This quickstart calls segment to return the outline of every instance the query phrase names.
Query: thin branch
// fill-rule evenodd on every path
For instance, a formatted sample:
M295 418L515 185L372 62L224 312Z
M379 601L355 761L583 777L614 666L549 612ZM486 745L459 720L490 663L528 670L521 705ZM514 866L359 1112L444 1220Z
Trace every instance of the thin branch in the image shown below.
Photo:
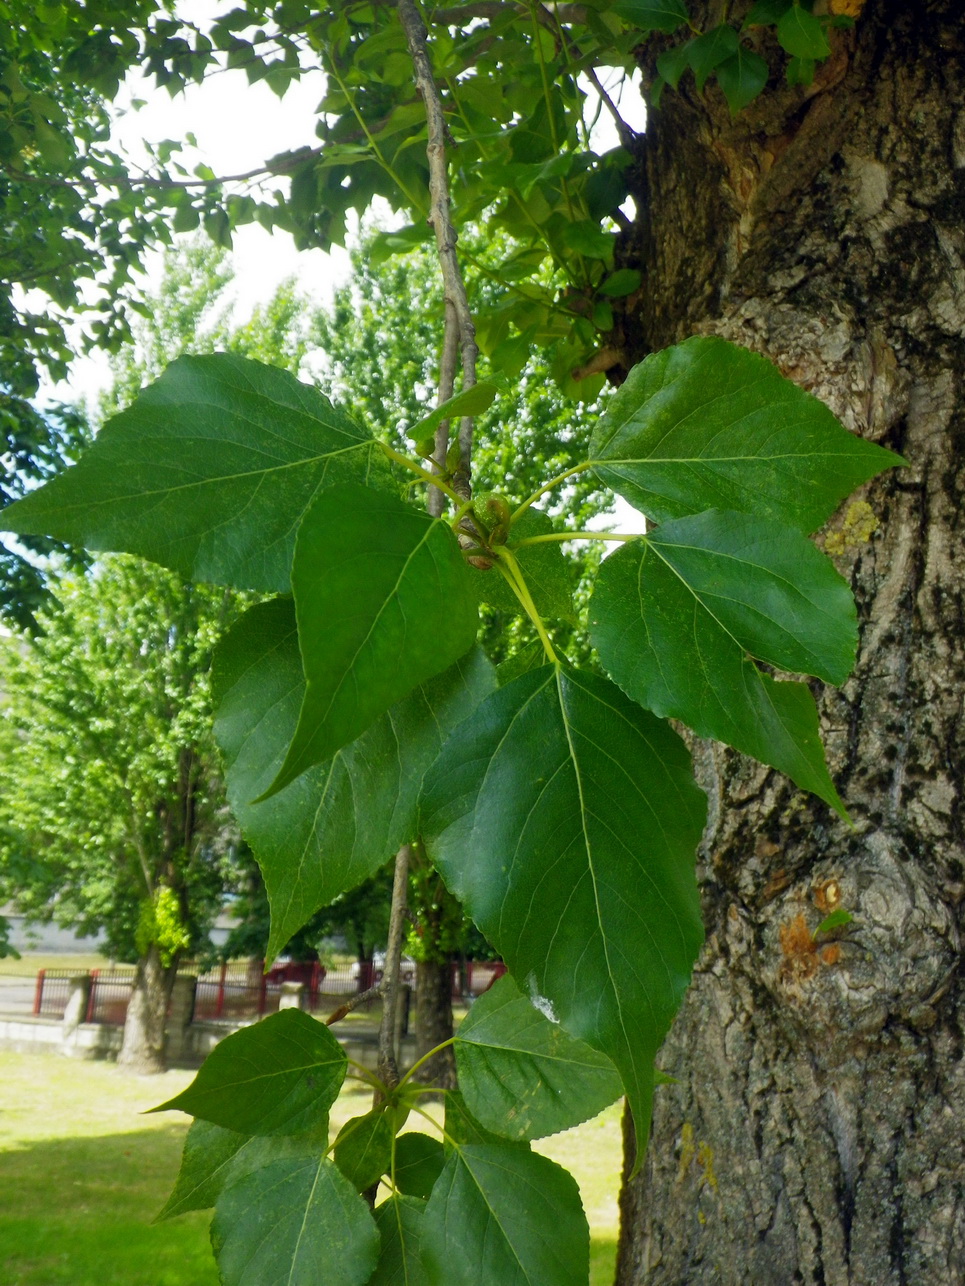
M325 1020L326 1025L330 1026L340 1021L357 1008L364 1004L381 997L383 992L382 982L362 992L356 994L333 1011Z
M378 1052L378 1076L391 1091L399 1084L399 1077L396 1047L396 1014L399 991L400 963L406 914L407 885L411 846L403 845L396 855L389 927L385 958L385 968L382 983L383 1009L379 1033Z
M435 232L447 310L454 309L462 362L462 386L468 388L476 384L476 360L478 353L468 299L456 252L457 235L451 219L448 177L445 149L447 133L441 98L433 78L427 48L427 30L413 0L398 0L398 10L414 66L416 87L424 102L428 128L427 154L429 169L430 208L429 221ZM459 435L459 465L454 471L453 484L456 491L468 499L471 493L471 459L473 424L471 416L461 420Z
M499 19L511 11L527 16L531 10L525 3L513 3L509 0L476 0L476 2L444 8L434 8L430 10L431 21L449 25L460 25L474 19ZM584 26L587 20L587 10L584 5L571 3L553 5L553 11L562 21Z

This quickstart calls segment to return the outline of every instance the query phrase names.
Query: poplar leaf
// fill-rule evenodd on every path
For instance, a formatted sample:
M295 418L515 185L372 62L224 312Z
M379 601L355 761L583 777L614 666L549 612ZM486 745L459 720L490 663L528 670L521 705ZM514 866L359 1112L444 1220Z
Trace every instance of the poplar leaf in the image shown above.
M376 1207L374 1214L375 1222L381 1237L381 1248L375 1273L367 1286L429 1286L422 1260L421 1247L426 1202L410 1196L401 1195L389 1198Z
M672 729L630 701L615 685L590 674L545 666L511 682L483 702L448 741L426 778L422 807L423 832L430 855L448 885L499 952L535 1006L570 1034L608 1056L622 1076L641 1139L649 1128L654 1057L684 993L702 936L693 859L705 815L705 799L694 783L688 751Z
M271 910L271 933L266 956L272 960L314 912L372 875L415 833L418 796L425 771L435 759L447 734L496 686L493 668L478 646L442 674L422 684L388 710L356 740L264 802L251 804L276 777L295 729L305 689L292 598L285 597L251 607L220 644L214 661L214 685L218 706L214 730L225 761L228 796L244 836L263 872Z
M575 1179L559 1166L521 1144L472 1144L453 1149L426 1207L422 1232L423 1256L430 1286L478 1286L482 1282L513 1286L586 1286L589 1268L589 1232Z
M323 491L302 522L296 545L292 582L306 689L293 739L278 774L262 798L270 797L313 765L324 761L365 731L380 715L420 684L445 670L473 646L477 627L477 610L468 570L449 525L385 493L358 486L339 486Z
M371 480L384 474L384 458L373 438L315 389L299 382L290 373L230 354L180 357L124 411L110 420L78 463L3 511L2 529L24 534L43 534L98 550L116 550L141 555L194 579L265 591L288 590L297 523L318 493L335 482Z
M652 355L634 367L623 386L613 395L592 436L591 451L599 477L654 521L661 522L715 508L747 512L774 518L810 533L821 525L854 488L888 467L902 463L901 457L849 433L823 403L781 375L774 365L761 356L715 337L696 337Z
M459 1028L454 1046L460 1089L473 1116L492 1131L512 1140L532 1140L570 1128L598 1114L623 1094L621 1081L610 1060L551 1021L520 992L510 975L505 975L477 1000Z
M229 1130L248 1135L288 1135L305 1133L327 1123L329 1109L340 1091L347 1065L345 1052L327 1027L298 1009L286 1009L228 1036L215 1047L187 1089L151 1111L178 1109Z
M369 1207L329 1159L316 1157L277 1161L252 1172L224 1189L217 1202L211 1237L223 1286L267 1286L274 1283L296 1286L366 1286L377 1263L379 1235Z

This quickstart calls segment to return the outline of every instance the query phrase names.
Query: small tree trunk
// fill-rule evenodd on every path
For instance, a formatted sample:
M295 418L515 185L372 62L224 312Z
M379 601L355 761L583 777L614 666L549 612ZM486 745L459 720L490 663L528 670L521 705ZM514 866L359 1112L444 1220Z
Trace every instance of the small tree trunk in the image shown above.
M136 1074L156 1074L166 1070L165 1051L165 1031L171 994L177 971L177 961L166 967L162 964L157 946L152 944L147 956L138 961L124 1028L122 1046L118 1056L118 1066Z
M451 991L451 965L447 960L442 962L432 961L418 963L416 978L416 1020L415 1024L416 1058L420 1059L438 1045L452 1038L454 1031ZM455 1064L452 1047L448 1046L417 1070L413 1078L421 1084L437 1086L444 1089L455 1089L457 1082Z

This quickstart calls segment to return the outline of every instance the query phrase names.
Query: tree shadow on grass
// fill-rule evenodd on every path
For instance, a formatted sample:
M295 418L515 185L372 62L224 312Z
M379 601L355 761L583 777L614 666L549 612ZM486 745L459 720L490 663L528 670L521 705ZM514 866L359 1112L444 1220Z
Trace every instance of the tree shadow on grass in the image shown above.
M183 1128L172 1127L105 1136L44 1141L0 1154L0 1264L4 1264L3 1286L216 1286L218 1276L208 1241L209 1212L199 1212L159 1225L151 1225L174 1183L184 1136Z

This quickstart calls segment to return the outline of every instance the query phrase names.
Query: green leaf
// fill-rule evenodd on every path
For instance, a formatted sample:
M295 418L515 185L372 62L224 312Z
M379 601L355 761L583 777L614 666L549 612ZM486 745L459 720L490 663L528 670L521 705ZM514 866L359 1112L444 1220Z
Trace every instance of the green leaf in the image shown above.
M345 1052L327 1027L298 1009L286 1009L229 1036L215 1047L187 1089L151 1111L177 1109L230 1130L249 1135L293 1135L324 1127L343 1081L347 1065Z
M383 457L375 442L321 394L283 371L229 354L180 358L124 412L110 420L80 462L2 512L3 529L25 534L45 534L96 550L118 550L141 555L195 579L269 591L288 589L296 529L303 513L322 488L350 479L362 481L381 472Z
M263 1167L226 1187L218 1200L210 1234L223 1286L268 1286L269 1282L297 1286L366 1286L378 1260L379 1234L368 1206L330 1160L316 1157L278 1161Z
M478 415L489 408L498 396L499 390L493 383L479 383L458 393L441 404L407 431L410 438L419 441L433 434L440 423L453 418Z
M684 0L619 0L612 7L613 12L629 24L643 31L657 30L672 34L680 25L688 20L688 11Z
M843 908L839 907L828 914L818 926L814 932L814 938L846 926L853 922L854 918L852 913Z
M770 520L713 511L665 524L651 536L625 546L601 564L591 604L591 638L606 669L628 695L661 716L680 718L702 736L714 737L788 774L800 787L813 791L844 815L844 809L826 769L813 698L805 684L776 682L760 673L752 658L840 684L851 670L857 641L856 618L849 588L830 562L801 533Z
M214 1207L220 1193L229 1183L263 1166L278 1160L316 1155L324 1142L324 1132L270 1137L250 1136L228 1130L200 1119L194 1121L187 1134L178 1176L171 1197L154 1221L158 1222L190 1211Z
M767 82L769 71L767 62L759 55L740 43L735 54L716 68L716 76L733 117L762 92Z
M391 1197L375 1208L375 1222L381 1237L381 1249L375 1273L367 1286L428 1286L428 1278L422 1261L421 1246L426 1203L411 1196Z
M690 46L693 42L689 41L664 51L657 56L657 68L662 78L676 90L681 77L690 65ZM653 91L651 87L651 96Z
M425 1210L422 1249L430 1286L478 1286L481 1282L517 1286L586 1286L589 1269L589 1232L575 1179L560 1166L518 1144L471 1144L452 1151Z
M575 583L573 567L563 552L561 542L555 541L517 547L520 539L552 533L556 528L550 516L530 506L512 526L507 546L516 556L537 610L543 618L575 619L574 591ZM470 572L474 592L478 600L498 610L518 615L525 611L501 573L496 566L488 570L471 567Z
M813 82L815 71L815 60L797 57L793 57L788 60L786 71L786 78L789 85L809 85Z
M251 1141L248 1135L225 1129L204 1120L194 1120L186 1137L179 1171L174 1188L167 1202L156 1217L157 1222L194 1210L203 1210L213 1206L239 1151Z
M392 1141L394 1136L392 1126L383 1109L379 1108L351 1119L344 1125L335 1142L333 1154L336 1165L358 1191L365 1191L388 1171L391 1161Z
M637 269L621 268L610 275L597 289L598 294L611 298L621 298L629 295L639 288L642 278L641 274Z
M467 1144L486 1144L503 1145L505 1139L482 1126L470 1112L463 1096L459 1091L449 1091L446 1096L445 1107L445 1149L447 1153L454 1147L460 1147Z
M361 737L263 803L252 804L278 773L295 728L305 689L292 599L281 598L250 608L220 644L214 662L214 684L218 707L214 731L224 756L229 802L264 875L271 908L271 936L266 953L271 960L315 911L373 874L415 831L417 801L425 771L435 759L446 735L496 686L493 668L479 648L474 648L449 670L420 686L384 714Z
M777 35L779 43L790 55L804 59L822 59L830 56L830 48L823 25L818 17L811 13L798 3L794 3L781 17L777 24Z
M739 41L736 30L727 24L722 24L689 42L687 46L689 64L694 71L697 90L702 91L709 75L714 69L737 51Z
M696 337L652 355L633 368L623 386L612 396L590 442L599 477L657 523L714 508L737 510L776 518L809 532L821 525L853 489L887 467L902 463L901 457L848 433L825 405L781 375L767 359L715 337Z
M794 0L757 0L746 17L743 24L745 28L764 25L776 24L782 16L791 6Z
M468 570L449 525L388 494L348 484L323 491L302 522L296 545L292 580L306 688L296 730L282 767L264 797L274 794L313 765L330 758L415 687L448 668L474 645L477 626L477 611Z
M400 1192L416 1197L428 1198L445 1162L443 1146L438 1140L420 1132L410 1131L396 1137L394 1181Z
M670 728L629 701L615 685L586 673L545 667L514 681L484 701L449 740L427 776L421 812L428 852L450 888L506 962L534 1004L571 1034L609 1056L621 1074L641 1138L648 1132L655 1054L685 991L702 937L693 855L702 831L706 800L694 783L687 748Z
M458 1029L454 1048L461 1091L473 1116L495 1133L514 1140L535 1139L564 1130L588 1120L617 1099L623 1092L620 1079L609 1059L569 1035L538 1011L506 975L478 999Z

